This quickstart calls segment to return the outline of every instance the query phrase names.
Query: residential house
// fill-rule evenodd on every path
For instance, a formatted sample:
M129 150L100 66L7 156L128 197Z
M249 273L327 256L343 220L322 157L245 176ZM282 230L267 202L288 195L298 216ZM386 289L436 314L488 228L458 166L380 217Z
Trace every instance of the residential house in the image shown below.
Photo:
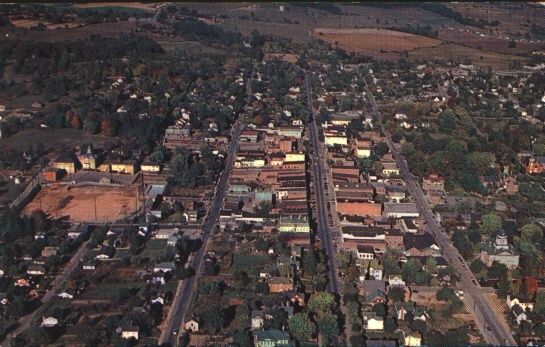
M56 295L59 297L65 299L73 299L75 294L75 292L73 289L69 288Z
M374 249L372 246L364 245L357 245L357 258L360 259L370 260L374 259L375 255Z
M176 264L175 266L174 262L163 262L155 265L153 269L153 272L157 272L161 271L164 273L168 273L174 271L176 268Z
M404 236L404 241L405 255L410 256L426 256L435 255L440 253L440 248L431 234L425 233L426 234L413 235L409 234Z
M265 321L265 315L263 311L259 310L253 310L251 314L251 328L252 330L261 329L263 328Z
M382 162L383 167L382 172L382 174L389 177L390 176L396 176L400 174L399 168L398 168L396 163L391 161L384 161L386 162Z
M41 327L50 328L57 326L59 324L58 319L55 318L50 316L51 317L45 317L42 319L42 323L40 325Z
M502 185L505 190L508 194L514 194L518 192L519 188L519 186L516 177L512 176L507 176L502 179Z
M383 317L381 317L377 316L374 312L368 311L362 311L363 324L363 328L368 331L382 331L384 328L384 321Z
M137 326L126 326L128 327L123 327L121 331L121 338L125 339L129 339L134 338L132 339L138 340L139 338L139 327Z
M404 346L407 347L417 347L422 346L422 336L420 332L414 332L405 334L404 339Z
M45 269L42 265L29 265L26 272L29 275L37 276L41 276L45 275L46 270Z
M356 260L356 265L360 271L359 281L362 282L366 280L366 277L368 274L370 279L379 280L379 281L383 279L383 267L376 258L372 260Z
M359 290L361 295L365 296L365 302L369 304L384 303L386 302L386 285L385 281L379 280L365 280L359 286Z
M521 306L517 304L512 307L510 311L511 315L511 318L519 325L523 322L521 321L526 321L528 320L528 316L526 312Z
M294 345L290 340L289 334L287 332L276 329L269 329L267 330L254 330L252 333L255 347L289 347Z
M98 263L95 259L92 259L86 262L82 265L83 270L95 270Z
M199 331L199 324L195 319L191 319L185 323L184 327L186 331L197 332Z
M433 190L444 191L444 189L445 179L438 175L432 174L428 176L423 178L422 189L425 191Z
M527 299L508 295L506 301L507 304L510 309L514 307L515 305L519 305L526 311L533 311L534 304L533 303L530 299Z
M140 166L141 171L147 173L159 173L161 170L161 165L154 162L147 160L149 161L144 161Z
M289 278L283 277L272 277L267 280L269 287L269 291L272 293L280 293L289 291L293 289L293 280Z
M537 157L531 157L528 162L526 169L527 173L532 174L539 174L545 172L545 156L539 156Z

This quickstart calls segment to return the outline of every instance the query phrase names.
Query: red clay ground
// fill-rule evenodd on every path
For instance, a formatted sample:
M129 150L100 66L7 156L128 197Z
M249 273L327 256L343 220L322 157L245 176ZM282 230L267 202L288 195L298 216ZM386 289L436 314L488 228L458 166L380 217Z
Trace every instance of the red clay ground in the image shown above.
M127 187L107 186L95 186L93 185L72 187L65 185L55 185L42 188L31 202L24 208L23 213L28 214L37 209L41 209L46 213L56 218L68 216L71 222L90 222L94 221L101 222L113 222L124 218L126 214L134 213L137 202L137 196L138 188L136 185ZM95 218L95 198L96 200L96 221ZM137 205L140 206L140 200Z

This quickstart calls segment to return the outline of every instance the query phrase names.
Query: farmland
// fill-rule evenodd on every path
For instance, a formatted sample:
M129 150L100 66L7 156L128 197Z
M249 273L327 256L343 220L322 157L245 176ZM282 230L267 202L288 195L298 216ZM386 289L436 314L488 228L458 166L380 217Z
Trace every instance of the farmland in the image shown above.
M319 38L333 44L337 44L341 47L349 51L372 55L376 54L382 51L391 52L396 52L425 47L433 47L439 45L441 41L433 38L396 31L375 28L355 29L336 29L316 28L313 33L314 37Z
M95 199L96 201L96 221L101 222L115 221L124 218L126 214L134 212L137 202L137 186L125 187L99 186L79 186L73 187L61 185L44 187L30 203L25 207L24 212L28 214L37 209L41 209L46 213L56 218L67 216L73 222L95 221Z

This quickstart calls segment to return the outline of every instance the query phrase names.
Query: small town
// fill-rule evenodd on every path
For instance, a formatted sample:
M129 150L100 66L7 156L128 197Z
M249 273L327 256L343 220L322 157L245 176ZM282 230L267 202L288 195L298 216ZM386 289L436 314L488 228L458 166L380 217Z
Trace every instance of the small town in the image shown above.
M0 346L210 346L255 347L366 346L373 347L542 346L545 342L545 7L539 3L323 3L137 3L74 3L58 4L0 4L0 333Z

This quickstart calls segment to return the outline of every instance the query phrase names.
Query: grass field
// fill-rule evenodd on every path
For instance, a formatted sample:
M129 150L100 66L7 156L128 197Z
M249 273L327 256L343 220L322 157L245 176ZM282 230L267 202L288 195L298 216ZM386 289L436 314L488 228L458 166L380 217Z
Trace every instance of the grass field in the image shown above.
M23 213L28 214L37 209L42 209L45 213L50 214L53 218L67 217L73 222L83 222L87 221L110 222L116 221L124 218L126 214L129 214L135 211L137 200L137 186L124 187L110 186L76 186L56 185L42 188L31 202L24 208ZM96 200L96 220L95 217L95 198Z
M44 128L42 129L26 129L6 138L2 138L0 141L0 146L5 147L10 147L22 151L27 150L29 146L41 143L47 148L53 148L57 149L67 145L74 146L82 143L83 142L91 142L96 146L101 147L106 141L112 141L112 139L105 136L97 135L92 135L82 130L66 128L64 129Z
M73 7L85 9L107 9L109 8L126 10L126 9L146 11L154 11L156 5L153 3L128 2L101 2L95 3L89 2L91 3L81 3L73 5Z

